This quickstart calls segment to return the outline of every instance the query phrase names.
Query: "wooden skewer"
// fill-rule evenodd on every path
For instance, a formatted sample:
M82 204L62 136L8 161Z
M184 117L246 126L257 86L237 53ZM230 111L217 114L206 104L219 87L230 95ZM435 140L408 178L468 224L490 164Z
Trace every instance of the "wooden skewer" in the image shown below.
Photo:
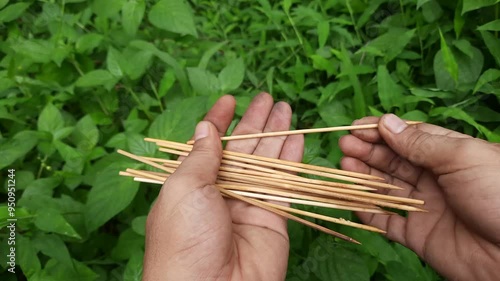
M295 216L281 210L276 209L268 206L262 203L261 201L249 198L244 197L229 191L222 189L220 189L221 192L229 196L252 205L262 208L281 216L290 219L326 233L338 238L343 239L343 240L357 244L362 244L352 238L340 233L334 231L301 218Z
M231 167L228 165L221 165L220 170L223 171L234 172L240 174L259 176L276 179L281 179L286 180L293 176L294 182L308 183L312 184L316 186L321 186L327 188L328 186L356 190L368 191L372 191L376 190L376 189L365 186L353 184L349 184L327 181L320 180L301 177L295 176L291 174L287 173L283 175L281 174L270 174L274 170L260 167L259 171L246 169L236 168ZM156 158L143 157L143 158L157 163L161 163L168 167L175 167L179 165L182 161L171 160ZM231 164L229 165L236 166Z
M275 161L271 162L262 161L250 158L245 158L224 153L222 163L225 163L225 159L232 161L234 165L242 166L245 163L235 163L238 162L244 162L253 165L249 165L248 168L259 169L254 167L264 166L269 168L273 168L295 172L309 174L329 178L335 179L343 181L351 182L374 187L389 189L402 190L400 187L386 183L368 180L364 179L341 175L329 173L321 171L311 170L304 168L275 163ZM160 148L160 151L169 153L182 154L186 154L179 151L164 148ZM274 173L283 174L287 174L278 170L274 170L273 174ZM178 149L187 150L191 148L186 148L178 147Z
M328 208L342 210L370 213L379 214L393 214L382 209L366 208L348 206L336 204L327 203L312 201L308 200L296 199L285 197L256 193L243 191L231 190L233 192L246 197L273 201L277 202L281 202L295 204Z
M222 187L226 189L245 191L275 195L289 197L293 198L310 200L320 202L336 204L347 204L341 201L334 199L305 194L301 194L297 192L292 192L269 188L256 187L243 185L229 184L223 184ZM408 211L421 212L427 212L424 210L416 207L405 205L386 202L379 200L367 199L354 196L350 196L344 195L344 198L336 197L342 199L346 200L346 197L351 198L348 200L354 200L368 204L372 204L396 209Z
M424 205L424 201L415 199L380 194L339 188L318 186L313 184L293 182L287 180L270 178L264 178L262 177L249 175L245 177L238 176L238 173L222 172L221 170L220 175L234 180L239 180L257 183L262 183L284 188L288 189L299 190L314 193L313 190L323 191L315 194L320 194L328 196L336 196L337 193L350 195L358 197L364 197L377 199L386 201L390 201L411 204ZM342 199L355 200L354 197L346 197Z
M262 201L262 203L271 207L285 211L289 213L295 213L301 215L326 221L338 224L345 225L356 228L370 231L384 234L387 232L377 228L349 221L344 219L334 218L323 215L305 211L280 205L279 204L275 204L268 202Z
M318 171L335 174L359 178L362 179L372 180L385 181L385 179L380 177L359 173L347 171L331 168L318 166L296 162L272 158L264 157L256 155L247 154L224 150L223 153L224 157L226 155L238 157L245 159L249 159L280 164L290 166ZM150 142L154 142L159 146L164 147L175 148L182 151L188 152L192 150L192 146L185 144L162 140L149 138L145 138L144 140Z
M175 169L168 168L162 165L158 164L154 162L143 158L144 157L137 156L128 152L127 152L120 149L116 151L118 152L118 153L123 155L140 162L144 163L161 170L171 173L175 172Z
M311 129L307 129L287 131L272 132L252 134L242 135L229 136L221 137L221 141L238 140L257 138L272 137L281 136L298 135L302 134L319 133L355 130L370 129L374 129L378 128L378 124L369 124L365 125L343 126L323 128ZM415 125L420 124L423 122L413 121L407 121L406 123L409 125ZM196 141L191 140L186 143L188 144L192 144Z
M381 209L375 209L355 207L342 205L325 203L291 198L269 195L240 191L232 191L232 192L248 197L252 198L256 198L280 202L305 205L308 206L312 206L344 210L362 212L382 214L390 214L392 213ZM133 177L134 180L138 182L149 183L160 185L163 185L164 181L156 180L148 178L138 177L131 173L124 172L120 172L120 175L124 176Z

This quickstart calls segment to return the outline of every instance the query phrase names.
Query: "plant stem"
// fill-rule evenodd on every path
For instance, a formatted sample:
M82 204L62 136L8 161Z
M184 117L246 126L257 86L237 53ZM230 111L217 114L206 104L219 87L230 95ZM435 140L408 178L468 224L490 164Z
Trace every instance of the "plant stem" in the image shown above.
M127 87L126 86L127 91L131 94L133 98L146 115L148 119L152 121L153 119L151 115L145 106L134 91L131 88Z
M155 85L154 84L150 76L148 76L148 78L151 88L155 95L159 104L160 108L163 113L164 109L164 108L160 97Z

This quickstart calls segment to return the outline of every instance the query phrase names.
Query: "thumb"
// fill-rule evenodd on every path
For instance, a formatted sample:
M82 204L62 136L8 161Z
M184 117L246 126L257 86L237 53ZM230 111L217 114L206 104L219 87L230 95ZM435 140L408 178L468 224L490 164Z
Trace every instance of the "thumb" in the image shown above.
M379 122L379 130L382 137L385 141L395 152L415 165L430 169L434 172L438 174L448 167L455 161L460 139L450 137L442 135L438 135L429 133L408 125L402 120L394 114L383 115Z
M188 157L186 157L176 171L165 183L165 189L170 195L170 200L175 200L174 197L180 200L190 193L198 189L215 184L220 166L222 155L222 150L221 143L217 130L213 124L207 121L202 121L197 125L194 136L195 142L193 148Z

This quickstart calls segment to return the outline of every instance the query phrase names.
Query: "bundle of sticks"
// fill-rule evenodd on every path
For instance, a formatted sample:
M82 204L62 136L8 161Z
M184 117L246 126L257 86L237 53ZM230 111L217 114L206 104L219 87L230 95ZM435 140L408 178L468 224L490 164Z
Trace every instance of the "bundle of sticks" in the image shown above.
M294 208L298 205L304 205L378 214L393 214L389 209L418 212L425 212L423 208L416 207L425 203L420 200L374 193L378 189L401 189L400 187L389 184L379 177L336 169L229 151L224 150L217 181L215 185L224 197L236 199L261 208L347 241L361 244L352 238L297 216L299 215L374 232L384 233L384 231L374 227L350 221L340 218L335 218ZM155 171L128 169L119 175L132 177L135 181L162 185L176 170L183 161L138 156L119 149L120 154L148 165L159 170ZM158 139L146 138L145 141L155 143L161 152L179 156L188 156L194 145ZM267 133L250 135L227 137L221 138L225 140L274 136ZM284 132L275 132L271 134L278 135L307 133L311 130L299 130ZM339 128L359 129L373 128L377 125L363 125ZM313 179L300 175L313 175L322 179ZM341 130L337 127L322 129L332 131ZM277 202L292 203L291 208Z

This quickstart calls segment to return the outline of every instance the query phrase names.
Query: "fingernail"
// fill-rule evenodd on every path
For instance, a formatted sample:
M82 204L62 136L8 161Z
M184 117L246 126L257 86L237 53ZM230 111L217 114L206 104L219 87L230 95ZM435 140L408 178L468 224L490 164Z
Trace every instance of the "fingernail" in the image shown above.
M209 124L207 121L203 121L197 124L196 128L194 136L195 141L202 139L208 136L210 131Z
M395 115L393 114L388 114L384 119L383 123L386 128L394 134L398 134L405 130L408 126L405 122Z

